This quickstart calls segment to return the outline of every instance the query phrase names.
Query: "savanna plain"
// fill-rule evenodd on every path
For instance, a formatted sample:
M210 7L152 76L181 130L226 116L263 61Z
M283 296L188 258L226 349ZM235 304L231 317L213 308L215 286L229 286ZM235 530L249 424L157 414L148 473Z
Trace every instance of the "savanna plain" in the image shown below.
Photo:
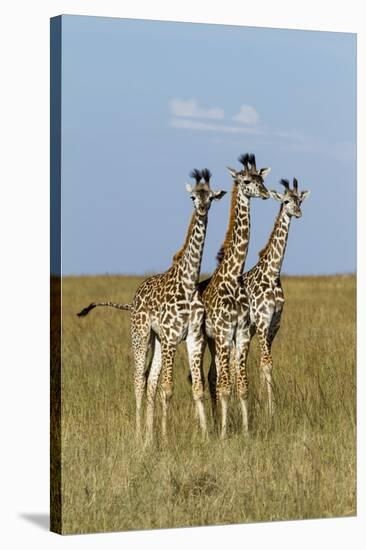
M281 327L273 346L276 411L272 422L267 416L265 403L258 400L259 378L259 351L256 339L252 341L248 369L250 392L250 433L246 436L241 432L239 406L232 391L228 439L221 441L213 429L208 388L206 383L205 404L210 433L208 441L202 441L195 417L188 376L188 364L184 343L179 346L175 361L174 390L170 411L168 443L164 443L159 435L160 408L158 403L155 442L149 449L135 443L135 403L133 387L133 359L130 341L129 312L100 307L82 319L75 314L92 301L107 300L130 303L142 277L122 276L88 277L65 277L62 281L62 370L61 433L62 533L78 533L330 517L356 515L356 278L352 275L321 277L282 277L286 301ZM209 364L209 355L207 350L204 361L206 380Z

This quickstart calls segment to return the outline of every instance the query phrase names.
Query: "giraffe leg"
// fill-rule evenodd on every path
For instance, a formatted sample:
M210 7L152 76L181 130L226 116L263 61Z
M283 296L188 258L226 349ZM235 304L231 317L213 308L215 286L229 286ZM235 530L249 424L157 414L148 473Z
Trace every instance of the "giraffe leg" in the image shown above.
M217 429L218 422L217 405L217 374L216 361L215 359L216 357L215 340L210 338L208 340L208 344L211 356L211 361L210 368L208 373L209 391L210 391L211 403L213 420L215 429Z
M218 372L217 389L217 397L221 405L221 439L226 438L227 428L227 413L228 401L230 394L230 358L231 342L227 339L219 338L216 339L217 367Z
M264 349L264 357L267 353L270 358L268 366L263 369L261 367L261 380L259 397L261 400L264 386L267 385L267 389L269 405L269 411L272 416L274 413L274 406L275 404L273 394L273 388L271 372L272 370L272 361L271 350L273 341L280 327L283 305L283 303L274 313L268 327L262 327L262 337L260 336L260 342L262 338L263 344L261 342L261 350ZM268 387L268 382L270 382L271 388L269 391ZM265 372L269 370L269 375Z
M199 420L201 430L203 438L207 437L207 429L206 418L203 401L204 397L204 386L203 363L203 358L205 347L205 339L200 327L195 327L189 331L186 341L192 384L192 389L193 397L196 407L196 413Z
M150 369L147 384L147 405L146 428L146 443L149 444L152 442L153 436L153 428L155 409L155 404L156 392L160 373L161 369L161 347L160 342L156 336L154 339L154 352Z
M282 313L282 309L280 310L275 312L272 318L272 320L269 327L268 333L268 337L267 337L269 345L271 348L274 339L280 327L281 317Z
M164 439L167 439L167 420L168 410L173 391L173 362L176 349L176 344L173 345L165 341L161 341L161 353L162 375L161 389L162 407L162 434Z
M243 433L247 433L249 428L248 419L248 389L247 366L247 360L250 344L251 337L250 336L250 328L244 330L238 331L236 339L236 391L240 404L242 415Z
M138 329L134 323L131 324L132 344L135 364L134 377L134 384L136 404L136 436L139 440L141 437L141 413L142 401L145 390L146 383L145 372L145 367L150 341L150 326L143 326L144 330Z
M257 327L257 332L259 337L261 352L261 361L260 365L261 371L261 388L265 384L267 388L268 404L268 411L270 416L273 416L274 412L274 398L273 394L272 373L272 369L273 365L271 351L271 345L268 336L268 329L261 327L262 328Z
M273 341L280 327L282 312L282 306L279 310L274 313L268 332L267 339L270 355ZM271 385L271 397L272 395L271 405L269 401L269 411L272 416L274 413L275 402L273 394L273 388L272 379L270 379ZM272 356L271 358L271 371L272 369Z

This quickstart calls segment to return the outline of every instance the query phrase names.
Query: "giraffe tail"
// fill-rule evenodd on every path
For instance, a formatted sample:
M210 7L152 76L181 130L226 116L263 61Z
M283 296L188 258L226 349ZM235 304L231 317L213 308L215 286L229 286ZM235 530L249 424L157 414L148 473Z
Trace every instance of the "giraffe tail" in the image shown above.
M95 302L97 303L92 303L78 313L76 314L80 317L86 316L90 311L96 307L102 306L105 307L113 307L122 310L126 310L130 311L132 309L132 305L130 304L118 304L110 302Z

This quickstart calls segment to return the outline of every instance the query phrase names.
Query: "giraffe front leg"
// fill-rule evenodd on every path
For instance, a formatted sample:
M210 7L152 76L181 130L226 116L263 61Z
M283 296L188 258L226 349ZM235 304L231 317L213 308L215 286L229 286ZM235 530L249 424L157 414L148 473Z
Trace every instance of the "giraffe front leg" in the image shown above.
M261 351L261 360L260 364L261 372L261 385L260 396L264 385L266 385L267 390L268 402L268 411L270 416L273 416L275 404L274 399L273 390L272 373L272 369L273 365L271 353L271 346L269 342L268 333L268 328L258 328L257 330L259 338Z
M147 404L146 427L146 444L148 445L152 442L153 436L153 430L155 410L155 403L157 387L159 379L161 368L161 347L160 342L157 337L155 340L154 353L151 365L147 383Z
M207 426L203 400L204 398L204 387L203 364L203 358L205 347L205 339L201 331L197 326L195 328L189 331L186 341L190 370L192 381L192 390L193 398L195 403L197 416L199 420L202 435L205 439L207 436Z
M210 393L211 402L212 414L215 430L217 430L218 425L217 402L217 376L216 359L216 355L215 340L210 338L208 340L208 344L211 356L211 361L210 368L208 374L209 389Z
M242 415L242 424L244 433L247 433L249 429L248 410L248 388L247 365L247 360L250 344L251 337L250 336L250 330L246 329L237 332L236 345L236 391L240 404Z
M161 342L161 351L162 373L161 391L162 409L162 434L164 439L167 440L167 420L168 410L173 391L173 365L176 348L175 343L174 345L166 342Z
M221 439L225 439L227 432L227 410L230 393L230 355L231 343L228 339L220 338L216 340L216 365L218 373L217 388L217 398L221 405L221 433L220 435Z

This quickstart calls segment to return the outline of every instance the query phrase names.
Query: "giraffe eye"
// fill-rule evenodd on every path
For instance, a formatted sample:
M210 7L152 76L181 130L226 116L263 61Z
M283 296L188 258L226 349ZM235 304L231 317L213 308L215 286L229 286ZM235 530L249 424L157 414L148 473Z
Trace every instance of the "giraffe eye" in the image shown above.
M284 204L288 204L289 202L289 200L286 200L285 199Z
M192 196L190 197L193 202L195 199L195 198L196 197Z

